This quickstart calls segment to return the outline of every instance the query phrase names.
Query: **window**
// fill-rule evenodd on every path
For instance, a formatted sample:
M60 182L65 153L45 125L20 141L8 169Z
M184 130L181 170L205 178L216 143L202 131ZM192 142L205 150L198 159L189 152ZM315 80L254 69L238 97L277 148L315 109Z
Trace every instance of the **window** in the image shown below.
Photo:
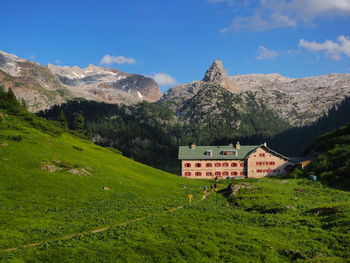
M191 172L185 172L185 174L183 175L187 176L191 176Z
M233 176L237 175L237 172L231 172L232 177Z
M208 156L212 156L212 150L206 150L204 153L204 155Z
M256 162L256 165L261 165L263 163L259 162Z
M271 165L275 165L275 162L273 161L268 163Z
M212 167L212 164L210 163L206 163L206 167Z
M265 153L261 153L260 152L259 157L265 157Z
M273 170L270 169L266 170L268 173L271 173L272 171Z
M237 163L231 163L231 167L237 167Z
M191 167L191 163L185 163L185 167Z
M200 172L196 172L195 175L197 176L201 176L203 174Z
M223 163L222 167L223 166L224 167L228 167L229 166L228 163Z
M223 172L224 177L225 176L228 176L230 174L227 172Z
M206 172L206 176L212 176L212 172Z
M245 174L242 172L240 172L240 176L243 176Z
M219 163L215 163L215 167L221 167L221 164Z
M268 165L268 162L263 162L264 165Z
M221 154L224 155L231 155L236 156L237 155L236 151L230 150L224 150L226 151L222 151Z
M197 163L196 162L195 167L201 167L201 163Z
M244 165L244 163L242 161L240 164L240 167L243 167Z
M221 172L215 172L216 177L217 176L221 176Z

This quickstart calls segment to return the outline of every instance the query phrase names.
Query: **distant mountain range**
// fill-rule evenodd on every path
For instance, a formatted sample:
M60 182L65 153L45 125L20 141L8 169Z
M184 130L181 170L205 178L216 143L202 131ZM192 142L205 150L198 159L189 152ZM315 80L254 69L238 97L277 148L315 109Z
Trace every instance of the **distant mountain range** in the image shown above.
M247 101L251 104L264 104L267 108L272 110L282 119L294 126L300 126L312 123L325 114L333 106L339 103L350 95L350 74L330 74L321 76L295 79L284 77L278 74L255 74L228 76L221 61L215 60L205 74L203 79L201 80L174 87L166 92L159 101L178 113L179 118L185 121L192 121L187 119L187 115L182 113L186 112L189 104L196 105L196 111L205 111L208 105L219 107L225 107L225 105L218 105L217 99L213 97L206 98L206 105L198 105L198 97L209 84L216 84L231 92L237 98L243 101ZM237 108L241 108L238 102ZM204 106L203 110L198 108Z
M157 101L162 95L156 82L151 78L140 75L124 73L115 69L90 65L86 68L63 66L57 66L51 65L43 66L37 63L17 57L17 56L0 51L0 84L13 89L17 97L25 101L30 111L35 112L49 108L56 104L60 104L73 98L84 98L89 100L102 101L107 103L124 104L134 104L143 100L151 102Z
M121 104L132 105L141 101L156 102L163 104L175 112L180 122L187 126L194 123L199 125L195 127L206 128L207 120L221 120L223 116L229 116L233 129L240 129L242 113L249 114L252 108L256 114L268 114L294 126L299 126L311 124L324 115L329 109L338 104L350 95L350 74L330 74L321 76L295 79L284 77L278 74L255 74L228 76L221 61L216 59L204 75L203 79L186 84L173 87L162 95L156 82L151 78L141 75L124 73L116 69L102 67L90 65L86 68L50 65L44 66L37 63L0 51L0 84L8 88L12 88L18 98L25 101L30 111L35 112L49 108L75 98L81 98L114 104Z

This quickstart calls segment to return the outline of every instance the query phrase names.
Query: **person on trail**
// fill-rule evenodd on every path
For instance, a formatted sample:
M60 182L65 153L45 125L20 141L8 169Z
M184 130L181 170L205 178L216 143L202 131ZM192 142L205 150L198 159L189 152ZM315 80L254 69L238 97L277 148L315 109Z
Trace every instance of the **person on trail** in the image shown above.
M207 186L204 186L204 194L208 193L207 192Z

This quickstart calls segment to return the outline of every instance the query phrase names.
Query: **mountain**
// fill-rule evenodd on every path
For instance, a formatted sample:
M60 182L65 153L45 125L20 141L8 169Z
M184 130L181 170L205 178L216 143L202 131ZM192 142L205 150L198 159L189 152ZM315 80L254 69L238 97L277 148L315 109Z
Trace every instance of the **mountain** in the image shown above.
M344 125L350 124L350 96L340 103L332 108L315 122L309 125L297 127L293 127L273 136L272 138L266 138L266 140L271 147L277 151L287 156L298 156L302 155L304 150L315 140L320 136L325 133L329 132L333 132L337 129Z
M49 108L54 105L60 104L73 98L82 98L109 103L124 104L134 104L141 101L156 101L161 97L161 93L157 84L153 79L141 75L125 73L115 69L102 67L91 65L85 68L62 66L55 66L50 64L47 66L43 66L31 61L19 58L17 56L0 51L0 83L7 88L11 88L19 99L23 99L26 103L29 110L35 112Z
M205 74L204 78L201 80L182 85L176 86L166 92L159 101L181 115L181 108L202 89L208 84L219 84L227 90L234 94L239 94L242 98L249 97L253 94L255 98L261 101L270 109L277 113L280 118L295 126L300 126L313 123L333 106L341 102L345 97L350 96L350 74L330 74L321 76L295 79L284 77L278 74L254 74L231 76L227 75L221 61L215 60ZM211 99L215 102L215 98L208 98L209 102Z
M199 139L207 141L220 140L224 138L240 138L255 135L271 136L289 127L289 124L280 118L274 111L269 108L251 93L248 93L244 96L230 92L221 85L213 83L203 85L199 91L192 97L184 102L178 110L177 114L180 121L183 125L186 132L191 134Z

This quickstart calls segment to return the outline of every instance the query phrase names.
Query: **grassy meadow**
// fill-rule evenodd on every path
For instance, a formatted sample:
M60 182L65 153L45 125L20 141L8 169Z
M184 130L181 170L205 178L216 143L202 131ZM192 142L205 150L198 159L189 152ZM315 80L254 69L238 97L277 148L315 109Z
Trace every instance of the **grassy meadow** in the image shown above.
M220 191L211 194L201 201L203 186L210 186L210 181L190 180L157 170L136 162L108 149L97 146L86 140L65 132L54 124L30 115L18 116L7 114L0 121L0 262L292 262L350 262L350 192L327 187L318 182L312 182L305 179L274 179L268 178L253 180L236 180L233 184L243 184L250 187L241 188L237 195L229 196L225 190L229 181L219 182ZM194 203L190 206L187 199L189 192L194 195ZM91 234L91 230L108 227L103 231ZM76 236L65 239L59 238L84 232ZM37 242L41 243L36 246L22 247ZM181 209L171 209L184 205Z

